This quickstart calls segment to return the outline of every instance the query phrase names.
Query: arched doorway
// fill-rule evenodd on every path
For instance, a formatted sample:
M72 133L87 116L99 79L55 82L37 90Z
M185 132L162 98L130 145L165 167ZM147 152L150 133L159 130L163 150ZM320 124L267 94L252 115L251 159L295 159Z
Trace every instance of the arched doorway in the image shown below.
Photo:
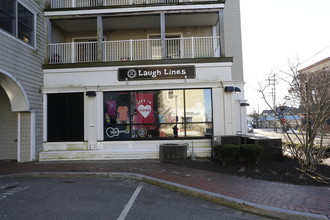
M34 144L35 140L33 132L34 126L34 112L31 111L29 101L26 93L18 80L9 73L0 69L0 145L0 160L6 160L29 161L34 160L35 156L34 154L35 148Z

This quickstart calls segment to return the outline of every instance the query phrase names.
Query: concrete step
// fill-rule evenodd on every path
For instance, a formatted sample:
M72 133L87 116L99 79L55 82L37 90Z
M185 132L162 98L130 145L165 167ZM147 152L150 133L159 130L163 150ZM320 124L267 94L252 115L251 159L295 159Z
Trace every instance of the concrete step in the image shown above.
M128 150L100 150L78 151L44 151L39 154L39 161L48 161L71 160L98 160L121 159L159 159L159 149L155 150L140 150L136 151Z

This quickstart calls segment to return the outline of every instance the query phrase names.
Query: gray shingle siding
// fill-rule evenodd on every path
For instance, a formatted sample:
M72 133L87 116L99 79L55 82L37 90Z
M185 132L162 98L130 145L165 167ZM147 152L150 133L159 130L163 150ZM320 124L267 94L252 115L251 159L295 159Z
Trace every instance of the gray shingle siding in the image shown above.
M240 6L240 0L227 0L225 4L224 17L224 24L225 46L225 52L227 57L234 57L232 69L232 80L239 82L244 82L243 73L243 65L242 50L241 29Z
M36 49L32 48L26 45L18 39L11 37L0 31L0 68L13 76L20 83L27 95L29 100L31 110L36 111L36 151L39 152L42 150L42 141L43 133L42 135L43 115L42 94L40 93L40 89L43 83L42 66L45 55L45 24L43 14L44 0L25 0L21 2L36 14ZM30 131L23 130L29 135ZM12 139L12 135L10 134L8 138ZM16 134L18 130L14 130ZM6 140L0 140L3 141L8 141Z
M10 107L10 103L8 97L0 85L0 122L1 120L0 127L0 160L9 159L16 159L17 155L17 113L12 112Z

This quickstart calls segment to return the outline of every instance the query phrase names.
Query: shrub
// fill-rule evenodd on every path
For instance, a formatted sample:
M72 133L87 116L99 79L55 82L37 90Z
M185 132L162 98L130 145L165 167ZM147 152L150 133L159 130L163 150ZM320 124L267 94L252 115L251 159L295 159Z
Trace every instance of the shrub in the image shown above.
M255 165L260 159L261 154L264 148L262 146L254 144L249 144L245 145L240 145L239 152L240 157L242 161L248 165Z
M304 155L303 151L304 151L305 146L298 144L284 143L284 148L289 150L290 154L295 158L298 159ZM324 146L323 144L322 149L324 153L320 155L320 159L326 159L330 157L330 146ZM311 148L310 152L314 155L317 155L319 152L321 147L318 145L314 145L312 150Z
M222 160L224 166L229 159L237 159L239 155L239 151L240 149L239 145L230 145L224 144L226 145L219 145L215 146L214 151L216 159L221 160Z
M330 158L330 146L327 146L327 147L325 151L323 159Z
M318 145L314 145L316 146L312 146L315 148L311 151L316 155L320 153L320 149L321 150L324 152L320 155L320 159L326 159L330 157L330 146L322 146L322 148Z

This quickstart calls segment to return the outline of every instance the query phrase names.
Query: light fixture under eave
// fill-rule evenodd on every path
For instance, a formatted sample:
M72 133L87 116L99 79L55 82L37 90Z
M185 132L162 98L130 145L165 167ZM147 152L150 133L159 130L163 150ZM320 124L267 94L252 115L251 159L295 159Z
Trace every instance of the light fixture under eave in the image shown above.
M87 91L86 94L87 97L96 97L96 92L94 91Z
M236 93L240 93L241 91L242 90L238 87L236 87L234 88L235 92Z
M224 88L224 92L234 92L235 91L235 87L233 86L227 86L225 87Z
M241 103L240 106L250 106L249 103Z

